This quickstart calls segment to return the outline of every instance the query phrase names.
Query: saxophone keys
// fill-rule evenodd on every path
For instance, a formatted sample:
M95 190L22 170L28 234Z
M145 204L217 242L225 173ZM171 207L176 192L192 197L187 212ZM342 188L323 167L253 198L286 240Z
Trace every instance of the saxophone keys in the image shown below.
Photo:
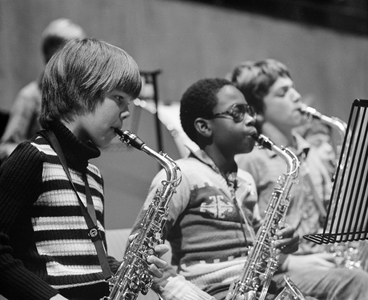
M127 300L135 300L137 297L137 295L130 291L128 291L124 293L122 299Z
M129 288L132 293L138 293L139 291L139 281L137 277L133 278L132 277L132 281L131 279L129 283Z
M250 287L251 285L252 290L257 290L260 285L261 281L262 280L258 277L256 277L252 279L251 282Z

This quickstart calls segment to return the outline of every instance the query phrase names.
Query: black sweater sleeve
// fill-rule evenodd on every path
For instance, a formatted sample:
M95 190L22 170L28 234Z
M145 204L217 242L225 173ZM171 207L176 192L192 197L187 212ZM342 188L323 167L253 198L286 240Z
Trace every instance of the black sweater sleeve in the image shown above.
M25 268L21 260L16 257L13 245L22 245L22 236L28 231L20 229L26 228L30 221L28 217L32 205L37 199L41 192L42 186L43 154L40 152L28 142L19 145L9 158L1 165L0 172L0 294L9 299L49 299L58 293L57 291L30 271Z

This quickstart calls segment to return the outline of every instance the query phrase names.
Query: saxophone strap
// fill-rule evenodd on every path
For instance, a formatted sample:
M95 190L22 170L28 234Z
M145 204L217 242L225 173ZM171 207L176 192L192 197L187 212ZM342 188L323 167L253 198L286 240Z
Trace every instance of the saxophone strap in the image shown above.
M235 180L231 181L232 180L228 180L228 186L229 186L233 202L239 216L240 222L240 224L244 238L246 247L250 246L249 245L246 235L246 231L248 232L251 237L253 241L252 242L256 241L255 240L255 236L254 232L249 225L249 224L243 210L241 208L237 200L236 195L236 191L238 187L238 183L236 178ZM245 223L246 229L244 226ZM243 223L244 220L244 225Z
M70 182L72 187L76 194L81 208L82 213L84 217L88 227L88 235L91 240L94 244L102 270L103 275L106 280L110 278L112 274L107 258L106 251L102 241L101 233L97 225L97 219L95 210L87 178L86 172L82 173L82 177L85 185L87 208L83 203L77 191L73 182L68 168L67 163L62 150L58 141L55 135L52 131L48 130L46 132L46 137L41 131L40 133L48 140L50 144L54 149L57 154L59 159Z

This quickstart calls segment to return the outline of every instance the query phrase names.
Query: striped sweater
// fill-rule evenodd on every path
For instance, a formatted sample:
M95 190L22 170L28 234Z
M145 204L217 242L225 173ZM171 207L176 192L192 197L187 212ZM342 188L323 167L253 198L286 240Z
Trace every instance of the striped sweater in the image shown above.
M98 299L107 292L107 285L104 281L94 245L87 235L87 226L76 195L55 152L43 137L38 136L31 141L22 143L1 167L0 172L0 280L1 284L0 293L10 299L48 299L59 292L69 299ZM89 159L99 156L100 152L96 147L82 143L65 127L58 121L50 126L57 137L65 155L71 176L82 202L86 203L86 199L82 173L86 172L97 217L98 227L103 230L103 180L99 171L94 165L87 163ZM115 272L119 263L109 256L110 267Z

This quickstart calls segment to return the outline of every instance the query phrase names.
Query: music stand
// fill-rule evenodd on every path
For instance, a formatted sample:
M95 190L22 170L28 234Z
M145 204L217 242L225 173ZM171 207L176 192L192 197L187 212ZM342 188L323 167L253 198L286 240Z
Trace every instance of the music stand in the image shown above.
M350 114L346 133L342 147L338 164L335 172L335 178L326 220L324 225L323 232L319 234L305 235L304 238L318 244L325 244L364 240L368 239L368 170L367 166L368 156L368 100L355 99L353 102Z
M155 104L156 110L154 114L155 118L156 135L157 139L158 148L160 151L164 151L163 147L162 134L161 123L159 119L158 112L158 104L159 100L158 89L158 84L157 77L161 72L161 70L156 70L154 71L141 71L141 76L145 77L147 83L149 83L153 85L153 99Z

